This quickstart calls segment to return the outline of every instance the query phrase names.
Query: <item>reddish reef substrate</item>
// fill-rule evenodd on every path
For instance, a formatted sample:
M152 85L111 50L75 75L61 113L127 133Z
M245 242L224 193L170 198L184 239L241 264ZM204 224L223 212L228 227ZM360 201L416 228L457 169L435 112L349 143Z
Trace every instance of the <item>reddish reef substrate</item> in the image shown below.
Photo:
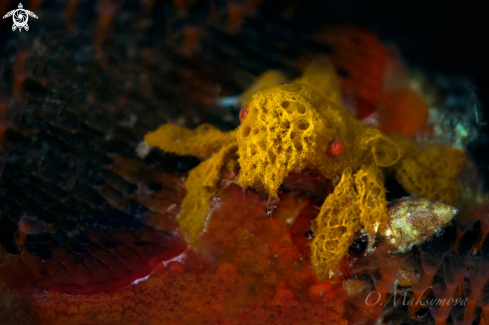
M307 249L298 240L299 246L294 245L288 225L275 213L271 216L267 214L266 200L258 194L243 190L236 185L229 185L213 201L218 202L211 211L208 229L195 249L188 249L183 263L175 261L157 267L146 281L111 292L87 296L76 296L68 297L59 293L43 293L32 306L42 324L193 324L285 324L316 323L347 324L344 307L345 292L341 285L327 281L319 282L313 272L307 257L303 255ZM298 198L295 205L310 207ZM295 225L296 232L303 232L302 227Z

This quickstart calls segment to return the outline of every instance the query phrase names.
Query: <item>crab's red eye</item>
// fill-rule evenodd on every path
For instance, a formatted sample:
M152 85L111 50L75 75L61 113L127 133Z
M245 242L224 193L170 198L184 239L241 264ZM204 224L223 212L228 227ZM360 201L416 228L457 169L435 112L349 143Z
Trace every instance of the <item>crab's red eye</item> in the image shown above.
M329 143L326 153L331 156L337 156L341 154L344 150L345 146L344 142L340 139L334 139L329 142Z
M245 118L248 113L248 106L243 107L240 111L239 116L239 120L241 121Z

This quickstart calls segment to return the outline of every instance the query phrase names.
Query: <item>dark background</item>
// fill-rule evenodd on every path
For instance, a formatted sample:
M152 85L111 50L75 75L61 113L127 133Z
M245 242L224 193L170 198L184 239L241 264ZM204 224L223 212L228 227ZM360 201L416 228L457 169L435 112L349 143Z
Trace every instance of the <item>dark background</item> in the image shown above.
M294 20L300 20L314 26L315 22L334 22L349 21L362 25L372 30L384 41L396 44L404 58L410 64L427 70L466 75L473 79L487 110L489 82L487 59L489 59L489 1L454 1L434 0L390 1L384 0L368 1L346 0L336 1L304 0L263 0L260 9L262 15L276 16L288 7L293 7ZM11 22L2 21L0 28L0 51L3 52L5 40L11 36ZM46 0L42 2L42 9L51 7L55 10L59 10L59 1ZM86 8L79 12L94 11L97 0L81 1ZM194 11L208 6L209 1L194 1ZM16 9L19 2L11 0L10 9ZM216 6L223 5L230 1L215 0ZM159 0L156 2L171 2L171 0ZM24 1L25 9L29 3ZM116 1L115 2L128 3L128 1ZM187 19L192 20L192 15Z
M481 101L485 121L489 120L489 71L487 63L489 56L489 1L444 1L440 0L386 1L355 1L351 0L331 1L307 0L263 0L259 9L259 15L274 21L288 8L293 8L293 21L314 30L315 25L332 24L339 22L353 22L371 29L384 41L397 46L402 56L409 65L423 70L428 73L436 73L440 72L451 75L463 75L472 79L477 93ZM470 151L477 161L480 172L487 177L489 169L486 156L489 151L489 126L485 125L479 138L470 147ZM2 21L0 28L0 57L6 59L8 55L5 44L20 33L11 33L11 22ZM206 15L201 13L209 8L209 1L194 0L187 21L197 20ZM97 0L80 1L84 7L78 14L96 19L95 9ZM62 10L63 3L59 1L44 0L41 9L56 12ZM171 0L157 0L154 15L156 19L161 12L168 10L163 7L171 5ZM45 21L46 27L52 31L60 28L55 19L50 22ZM225 7L229 1L217 0L213 1L215 7ZM10 9L16 9L19 2L11 0ZM131 1L119 1L123 7L128 5ZM34 26L36 22L31 24L32 28L30 34L35 34ZM160 20L161 27L168 16ZM25 9L29 5L28 1L24 1Z

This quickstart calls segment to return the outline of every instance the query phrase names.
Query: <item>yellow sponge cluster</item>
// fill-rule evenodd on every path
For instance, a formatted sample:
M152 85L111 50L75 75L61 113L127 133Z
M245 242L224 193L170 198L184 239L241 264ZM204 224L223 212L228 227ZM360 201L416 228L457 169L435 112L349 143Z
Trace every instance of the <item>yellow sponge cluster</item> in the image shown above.
M330 59L325 56L319 56L309 63L304 70L301 77L292 81L292 83L303 84L309 86L323 96L336 103L340 103L341 97L341 89L339 80L334 67ZM288 80L286 76L281 72L276 70L268 70L258 77L256 79L250 87L239 97L238 101L242 107L248 106L254 94L271 87L285 84Z
M275 86L283 84L288 82L288 78L281 72L276 70L268 70L258 77L255 80L251 86L239 97L238 101L242 107L248 106L248 105L252 98L254 94L265 89Z
M194 130L189 129L169 124L164 124L155 131L145 135L144 140L150 147L157 147L165 151L174 153L180 155L192 155L202 159L206 159L226 145L236 141L236 136L235 131L224 133L210 124L201 124Z
M198 241L199 235L204 229L208 212L212 197L218 192L219 184L219 178L222 168L226 166L236 152L237 148L237 143L232 143L223 147L216 153L207 160L202 162L195 168L189 172L189 175L185 183L187 193L182 202L182 209L180 214L177 219L180 225L182 232L186 235L188 243L194 244Z
M334 67L332 63L328 57L318 57L306 66L301 77L293 81L293 83L303 84L309 86L323 96L336 103L340 103L341 99L341 92L340 83Z
M346 167L350 167L354 172L363 164L375 164L382 167L391 166L402 156L402 150L389 138L376 129L369 127L358 121L343 107L323 97L311 88L301 84L289 84L270 88L255 94L248 108L248 113L237 132L239 163L241 167L238 184L244 187L255 187L261 183L269 195L276 198L278 189L289 172L300 172L305 168L316 170L326 178L333 179L341 174ZM326 153L330 142L339 138L344 144L344 150L340 155L332 156Z
M157 147L165 151L183 155L191 155L196 156L204 160L197 167L190 171L185 184L187 193L182 202L181 212L177 219L189 243L193 244L197 242L200 233L204 228L211 199L218 191L220 173L223 168L235 169L237 165L235 155L237 150L236 131L225 133L208 124L203 124L193 130L169 124L165 124L153 132L148 133L143 140L152 147Z
M379 230L386 225L388 216L385 197L386 192L382 180L378 175L378 166L373 163L370 167L362 166L354 175L350 166L344 170L340 181L332 194L328 196L321 208L319 215L313 222L312 226L315 236L311 244L311 261L317 276L322 279L332 276L352 243L355 235L361 228L362 224L369 234L374 235Z
M465 156L462 150L456 149L445 145L433 143L422 143L416 142L410 138L398 136L392 139L403 149L405 153L398 163L392 167L396 178L400 185L409 193L426 198L430 201L440 201L446 204L453 205L457 202L458 194L458 189L454 179L463 169L465 162Z

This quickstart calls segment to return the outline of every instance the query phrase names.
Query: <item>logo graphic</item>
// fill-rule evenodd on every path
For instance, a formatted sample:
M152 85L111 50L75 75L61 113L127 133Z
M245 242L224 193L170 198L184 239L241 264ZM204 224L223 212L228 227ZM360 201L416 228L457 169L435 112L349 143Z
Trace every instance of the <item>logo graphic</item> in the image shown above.
M29 27L27 23L28 21L28 17L30 16L37 19L37 15L32 12L28 10L23 9L23 5L19 2L18 9L10 11L5 16L4 14L3 19L13 16L13 20L12 31L14 31L18 28L20 33L22 29L23 27L27 32L29 29Z

